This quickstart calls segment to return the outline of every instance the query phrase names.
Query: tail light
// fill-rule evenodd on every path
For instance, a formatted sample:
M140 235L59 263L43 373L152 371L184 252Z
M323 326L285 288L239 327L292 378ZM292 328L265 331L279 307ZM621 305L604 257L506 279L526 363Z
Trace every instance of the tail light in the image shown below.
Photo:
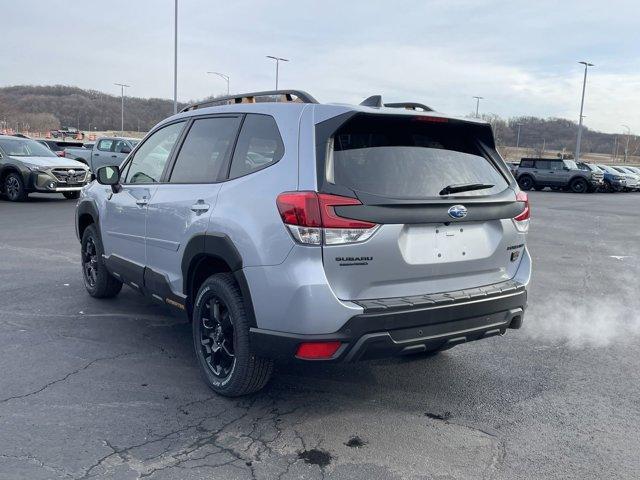
M524 209L518 216L514 217L513 221L518 231L523 233L527 232L529 228L530 218L531 211L527 193L523 192L518 192L516 196L516 201L519 202L524 203Z
M362 242L371 237L380 225L369 222L340 217L335 210L335 206L362 205L358 199L314 192L286 192L279 195L276 203L282 219L294 238L298 243L310 245L325 245L348 244Z
M299 345L296 353L296 357L302 359L316 360L323 359L330 359L337 351L341 345L341 341L329 341L325 342L306 342Z

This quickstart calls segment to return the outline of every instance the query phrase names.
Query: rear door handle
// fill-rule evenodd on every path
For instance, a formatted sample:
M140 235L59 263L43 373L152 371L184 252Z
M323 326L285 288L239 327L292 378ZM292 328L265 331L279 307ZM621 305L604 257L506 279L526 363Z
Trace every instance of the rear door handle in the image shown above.
M139 199L136 200L136 204L141 207L147 206L148 204L148 198L146 197L141 197L143 198Z
M117 158L117 155L113 155L110 157L114 158Z
M203 200L198 200L195 204L191 206L191 210L197 214L201 214L206 212L209 210L210 206L209 204L205 204Z

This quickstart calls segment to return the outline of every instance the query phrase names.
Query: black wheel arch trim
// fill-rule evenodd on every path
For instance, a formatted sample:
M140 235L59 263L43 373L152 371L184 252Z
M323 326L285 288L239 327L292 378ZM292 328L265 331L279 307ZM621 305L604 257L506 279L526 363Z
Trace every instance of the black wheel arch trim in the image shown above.
M93 219L93 223L96 227L98 234L101 238L101 233L99 221L99 211L96 205L94 200L90 199L82 199L78 204L76 208L75 227L76 225L76 235L79 241L82 241L82 237L80 229L80 219L85 215L89 215Z
M181 264L183 279L183 294L187 300L187 308L191 311L193 299L191 294L191 277L194 269L198 262L207 257L220 260L227 264L231 272L234 276L242 294L244 307L250 326L257 327L249 285L243 271L243 262L240 253L229 236L219 233L198 234L191 238L185 247Z

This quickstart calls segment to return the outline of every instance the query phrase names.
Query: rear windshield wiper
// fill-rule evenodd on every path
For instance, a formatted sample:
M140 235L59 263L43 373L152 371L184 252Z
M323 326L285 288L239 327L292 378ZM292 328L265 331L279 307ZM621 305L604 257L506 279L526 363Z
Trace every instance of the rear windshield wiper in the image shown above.
M486 189L494 187L494 184L488 184L477 183L473 184L456 184L447 186L442 189L439 193L439 195L448 195L454 193Z

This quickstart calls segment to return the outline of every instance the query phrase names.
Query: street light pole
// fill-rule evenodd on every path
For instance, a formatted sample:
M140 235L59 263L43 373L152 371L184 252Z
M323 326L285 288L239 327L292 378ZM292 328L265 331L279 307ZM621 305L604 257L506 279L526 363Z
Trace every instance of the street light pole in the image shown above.
M517 139L516 148L519 148L520 134L522 123L518 123L517 126L518 127L517 134Z
M124 126L124 96L125 88L129 88L131 86L129 85L119 83L115 83L113 84L121 87L121 136L123 136Z
M484 98L485 97L476 96L472 97L475 98L477 100L476 107L476 115L475 113L476 118L479 118L479 104L480 100Z
M276 64L276 74L275 89L278 90L279 74L279 62L281 61L288 62L291 60L283 58L269 55L265 57L268 58L275 60Z
M173 113L176 114L177 112L177 77L178 45L178 0L175 0L174 4L175 8L174 21L174 92Z
M629 140L630 134L630 127L626 125L622 125L627 131L626 140L626 144L624 152L624 163L627 163L628 159Z
M580 111L579 124L578 128L577 141L575 155L575 161L578 162L580 161L580 150L582 130L584 100L585 96L587 73L588 67L595 65L585 61L582 61L577 63L584 65L584 75L582 93Z
M230 94L230 77L229 75L218 72L214 72L210 71L206 73L209 74L213 74L218 76L225 80L227 85L227 96L231 95Z

